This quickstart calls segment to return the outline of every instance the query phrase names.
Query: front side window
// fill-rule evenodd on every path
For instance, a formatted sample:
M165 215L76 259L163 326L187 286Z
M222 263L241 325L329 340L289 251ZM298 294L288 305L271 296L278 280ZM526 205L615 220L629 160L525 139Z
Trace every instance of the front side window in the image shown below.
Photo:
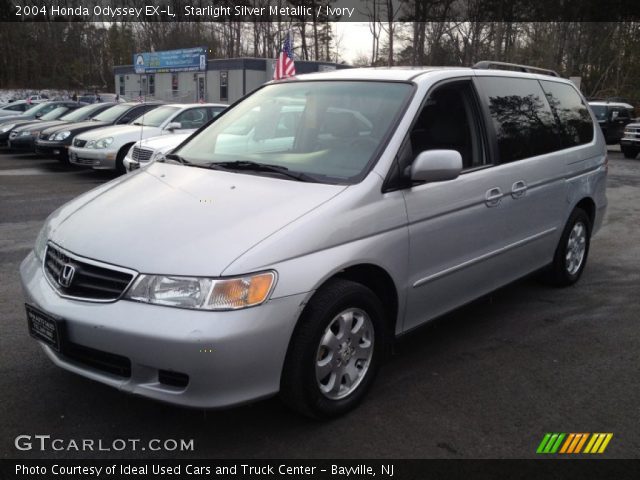
M353 181L366 170L403 108L414 87L409 83L389 82L323 81L319 82L291 82L269 85L252 94L182 147L177 153L187 161L202 166L223 165L227 168L233 168L232 162L241 162L275 166L291 172L299 172L329 183L341 183Z
M594 134L594 129L592 120L587 107L583 102L579 95L571 85L549 81L540 81L542 87L546 95L555 117L559 128L561 143L563 148L567 148L591 142Z
M506 163L552 152L560 148L554 117L538 81L530 79L502 77L482 77L477 80L484 91L498 143L498 147L501 163Z
M177 117L171 121L181 123L181 129L196 129L200 127L205 124L208 120L207 110L203 107L199 108L193 108L185 111L176 116Z

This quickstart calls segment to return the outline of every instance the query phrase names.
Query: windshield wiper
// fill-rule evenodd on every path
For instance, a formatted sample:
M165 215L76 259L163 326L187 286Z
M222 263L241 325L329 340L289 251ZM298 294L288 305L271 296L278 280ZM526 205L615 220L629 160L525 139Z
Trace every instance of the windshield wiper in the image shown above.
M207 165L208 168L222 168L228 170L242 170L275 173L303 182L318 182L318 180L312 176L304 173L290 171L287 167L278 165L266 164L250 161L228 161L224 162L212 162Z
M181 156L177 154L167 154L157 160L162 163L168 161L166 160L170 160L183 165L193 165L193 164Z

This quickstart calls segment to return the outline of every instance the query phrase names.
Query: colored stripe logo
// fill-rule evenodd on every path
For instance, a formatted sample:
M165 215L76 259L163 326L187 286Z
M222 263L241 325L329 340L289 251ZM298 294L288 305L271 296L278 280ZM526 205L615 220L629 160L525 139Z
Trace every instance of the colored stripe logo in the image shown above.
M535 453L542 454L602 454L606 449L613 436L613 433L546 433L543 438L538 447Z

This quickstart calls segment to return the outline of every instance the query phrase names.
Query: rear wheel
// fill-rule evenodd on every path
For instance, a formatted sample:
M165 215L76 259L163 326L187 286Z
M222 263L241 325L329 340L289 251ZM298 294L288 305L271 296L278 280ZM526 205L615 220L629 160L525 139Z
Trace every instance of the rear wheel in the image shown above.
M625 158L629 159L633 159L637 156L640 151L640 149L633 147L621 147L622 152Z
M371 290L358 283L337 278L326 285L316 293L307 306L292 337L284 366L281 383L281 397L288 406L307 416L324 419L339 416L354 408L364 397L375 377L383 355L385 336L383 308L379 300Z
M590 244L591 224L589 217L583 209L575 208L566 224L555 253L553 262L550 267L547 273L547 279L553 284L557 286L568 286L574 284L580 277L586 264Z

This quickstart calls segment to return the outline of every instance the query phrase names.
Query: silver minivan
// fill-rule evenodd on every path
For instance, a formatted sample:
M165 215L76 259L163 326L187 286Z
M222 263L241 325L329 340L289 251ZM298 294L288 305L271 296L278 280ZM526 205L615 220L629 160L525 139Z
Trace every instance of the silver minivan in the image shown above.
M21 265L29 330L55 365L127 392L186 407L228 407L279 393L287 404L305 414L323 419L345 413L362 400L394 338L523 276L541 270L557 286L576 283L585 268L591 236L600 228L604 214L607 165L605 141L584 99L571 82L526 66L514 70L479 68L351 69L307 75L267 84L228 109L158 162L87 192L55 211L47 220L32 251Z

